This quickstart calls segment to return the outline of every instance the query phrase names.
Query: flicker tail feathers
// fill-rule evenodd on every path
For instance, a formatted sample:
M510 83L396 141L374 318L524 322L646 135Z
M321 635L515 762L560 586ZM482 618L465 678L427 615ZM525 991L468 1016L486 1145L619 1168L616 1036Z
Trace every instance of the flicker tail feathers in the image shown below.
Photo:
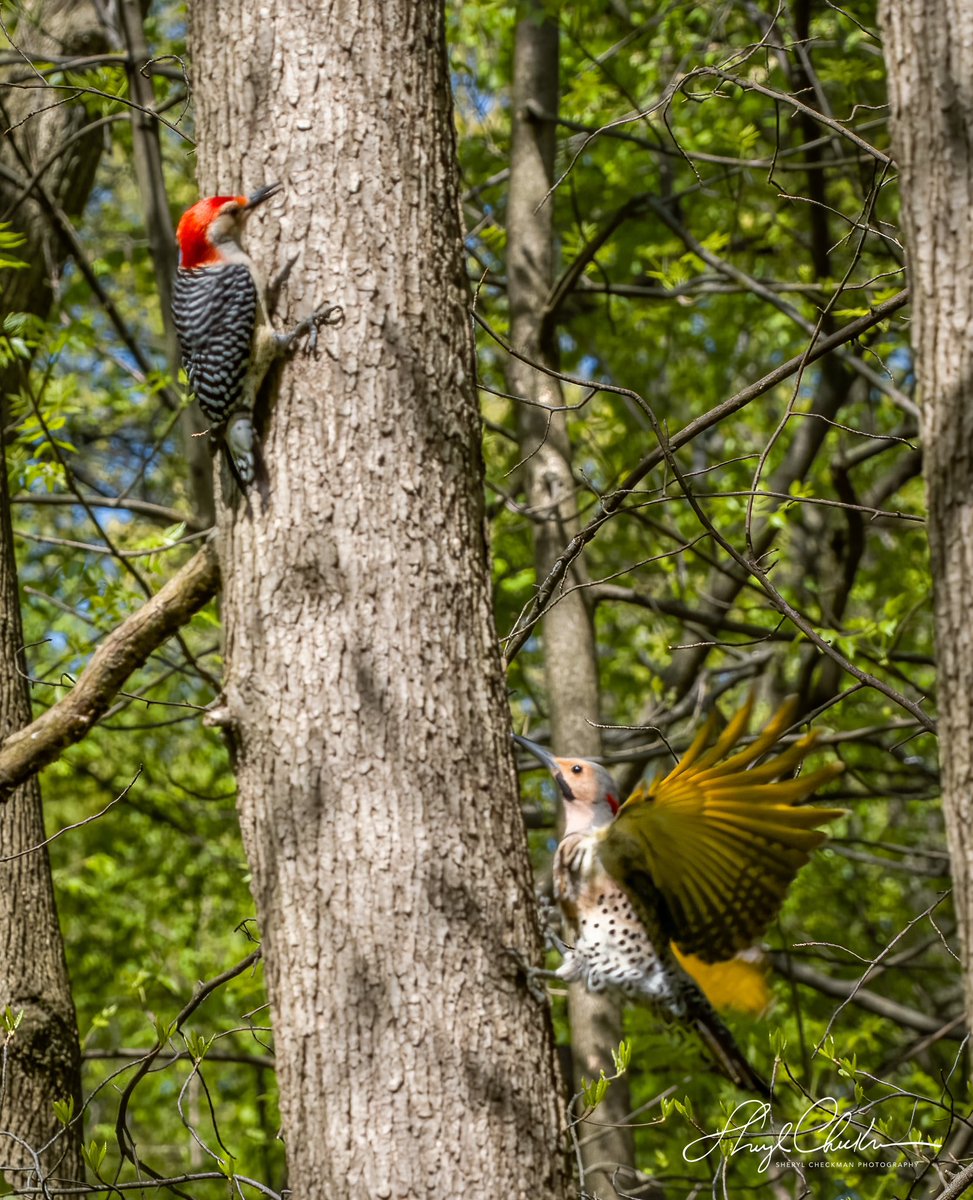
M646 907L662 908L666 932L682 951L710 963L725 961L759 937L778 910L795 874L827 836L817 827L842 815L841 810L797 805L844 769L839 762L787 779L812 749L817 736L813 732L760 766L751 765L773 747L794 716L795 703L789 700L751 744L735 749L751 715L752 697L712 744L715 722L712 717L677 765L663 778L633 792L601 839L599 853L606 870Z
M771 1091L769 1085L748 1061L736 1044L729 1030L712 1010L702 1009L691 1017L691 1024L698 1034L708 1054L721 1074L741 1088L755 1093L766 1099L770 1099Z

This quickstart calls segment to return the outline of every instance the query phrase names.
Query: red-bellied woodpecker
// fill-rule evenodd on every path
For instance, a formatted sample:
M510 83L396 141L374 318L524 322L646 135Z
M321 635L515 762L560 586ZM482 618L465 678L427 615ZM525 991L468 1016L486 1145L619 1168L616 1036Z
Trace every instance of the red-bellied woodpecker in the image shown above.
M325 306L285 335L273 332L268 319L264 279L240 243L247 216L282 189L278 182L259 189L250 196L216 196L201 200L184 213L177 228L180 259L173 291L173 314L190 386L202 410L222 439L232 472L244 491L255 479L257 450L252 415L258 391L274 359L288 351L299 337L309 333L315 338L318 326L332 321L341 311L334 306Z
M799 805L843 769L835 763L789 779L815 743L812 733L758 766L758 759L774 748L793 717L796 706L789 701L750 745L738 746L753 704L747 703L711 746L716 720L712 717L675 768L650 786L640 787L620 806L614 781L604 767L589 760L555 757L536 743L514 738L550 769L562 796L567 824L553 863L554 892L566 924L569 942L558 977L582 981L590 991L614 990L678 1025L695 1029L721 1072L740 1086L766 1093L766 1084L752 1068L690 974L677 962L676 949L691 972L691 957L732 967L734 955L749 946L775 915L795 874L826 836L816 827L840 815L840 811Z

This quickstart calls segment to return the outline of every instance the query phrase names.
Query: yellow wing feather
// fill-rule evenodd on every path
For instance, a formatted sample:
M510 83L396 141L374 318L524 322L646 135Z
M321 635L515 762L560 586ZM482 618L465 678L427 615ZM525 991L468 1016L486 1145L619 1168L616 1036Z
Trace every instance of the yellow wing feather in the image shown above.
M821 786L841 773L844 764L836 763L787 779L812 749L817 735L813 732L758 767L753 765L775 745L794 717L796 700L788 700L752 742L737 749L752 712L752 696L714 741L715 717L711 717L678 764L662 779L636 789L603 835L599 853L607 870L648 906L661 900L667 934L682 952L712 964L730 959L762 933L779 908L795 874L827 836L817 827L841 815L841 810L800 805Z

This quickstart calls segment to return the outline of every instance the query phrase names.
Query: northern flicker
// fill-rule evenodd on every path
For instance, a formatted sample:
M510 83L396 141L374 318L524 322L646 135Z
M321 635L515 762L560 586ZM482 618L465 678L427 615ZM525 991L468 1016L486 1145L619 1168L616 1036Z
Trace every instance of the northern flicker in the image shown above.
M590 991L616 990L667 1020L696 1030L719 1070L740 1087L766 1094L768 1086L748 1062L695 981L677 961L674 949L708 963L722 963L752 944L775 915L797 871L827 836L816 827L842 814L841 810L797 806L844 769L840 762L791 778L817 739L814 732L757 766L793 719L797 702L789 700L750 745L737 746L747 727L753 703L752 697L713 742L717 716L713 714L680 761L666 776L638 789L620 806L615 783L606 768L590 760L556 757L544 748L515 734L515 740L549 768L561 793L567 822L552 865L554 892L565 921L568 943L558 976L568 981L581 980Z

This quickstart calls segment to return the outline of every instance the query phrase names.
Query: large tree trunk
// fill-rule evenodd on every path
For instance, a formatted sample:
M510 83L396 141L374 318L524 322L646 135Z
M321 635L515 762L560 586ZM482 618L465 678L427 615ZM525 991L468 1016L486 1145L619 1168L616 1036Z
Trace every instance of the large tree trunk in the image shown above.
M554 178L556 130L553 120L559 105L559 40L557 23L544 20L540 5L533 5L517 26L515 43L512 154L507 218L508 292L513 346L528 358L552 368L558 364L554 332L544 328L544 310L556 277L552 198L545 201ZM508 391L531 402L519 404L518 422L528 507L533 520L537 580L544 580L578 526L577 499L562 389L558 380L513 357L507 367ZM583 591L567 590L543 619L545 681L553 750L560 754L597 757L602 749L599 728L599 683L594 629ZM634 1158L627 1079L614 1082L596 1115L597 1126L581 1129L585 1187L592 1196L614 1196L611 1180L620 1166L622 1184ZM613 1075L611 1050L622 1038L621 1007L613 997L588 993L580 982L570 986L568 999L574 1091L580 1092L582 1078L597 1079L601 1070ZM580 581L572 576L565 585L569 589Z
M285 316L292 321L327 299L344 305L344 326L323 331L321 356L289 364L264 428L266 498L221 512L228 673L225 704L238 744L239 804L265 945L291 1187L303 1198L552 1197L564 1195L556 1072L546 1007L531 999L510 948L531 959L539 949L492 616L483 528L481 462L441 4L413 0L331 9L282 0L269 13L248 0L192 8L201 190L244 189L280 178L286 191L252 231L251 250L269 272L302 249L285 292Z
M938 703L944 812L951 855L955 906L962 940L968 1021L973 1022L973 610L973 341L973 221L973 10L965 0L886 0L879 8L885 33L895 157L901 171L903 204L913 295L913 333L922 398L921 426L934 584L938 672Z

